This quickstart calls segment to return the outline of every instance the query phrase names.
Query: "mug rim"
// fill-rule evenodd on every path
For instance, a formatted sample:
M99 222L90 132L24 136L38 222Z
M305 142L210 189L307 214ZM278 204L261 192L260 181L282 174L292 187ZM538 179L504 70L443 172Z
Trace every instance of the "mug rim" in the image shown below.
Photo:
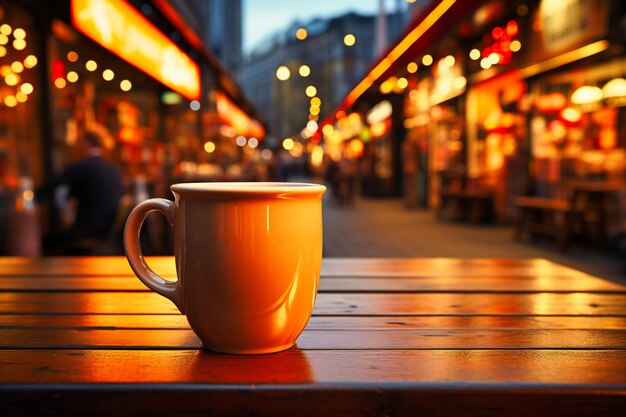
M177 183L170 186L171 191L181 194L225 194L234 196L239 195L268 195L287 194L310 195L317 195L325 192L327 188L323 185L314 183L296 182L189 182L187 183Z

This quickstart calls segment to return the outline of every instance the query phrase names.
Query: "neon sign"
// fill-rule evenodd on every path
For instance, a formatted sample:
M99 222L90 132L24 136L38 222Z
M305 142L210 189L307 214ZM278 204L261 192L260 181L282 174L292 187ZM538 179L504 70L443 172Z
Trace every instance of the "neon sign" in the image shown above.
M199 65L183 52L180 48L128 3L120 0L71 0L71 16L73 25L84 34L105 48L178 93L190 100L198 100L200 96L200 72Z

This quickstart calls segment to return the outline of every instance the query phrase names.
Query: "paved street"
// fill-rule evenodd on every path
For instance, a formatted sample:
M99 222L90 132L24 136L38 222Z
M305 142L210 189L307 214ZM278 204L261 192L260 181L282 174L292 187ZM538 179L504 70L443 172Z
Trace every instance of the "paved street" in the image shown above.
M399 200L388 199L376 200L361 199L352 207L340 207L330 200L325 200L324 211L324 256L333 257L430 257L539 258L546 258L595 275L622 282L626 282L620 262L615 255L611 256L583 248L573 248L567 252L558 252L549 241L538 243L516 242L512 239L513 232L511 226L479 226L441 221L437 220L431 210L406 210Z

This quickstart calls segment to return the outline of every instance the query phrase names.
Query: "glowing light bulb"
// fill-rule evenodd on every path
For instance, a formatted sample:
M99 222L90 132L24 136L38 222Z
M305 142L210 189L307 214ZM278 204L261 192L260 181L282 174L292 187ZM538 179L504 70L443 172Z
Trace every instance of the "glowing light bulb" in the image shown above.
M115 75L114 72L110 69L105 69L102 74L103 79L107 81L112 81Z
M301 67L300 65L299 72L300 76L305 77L307 77L309 74L310 76L310 67L309 67L306 65L302 65Z
M25 83L20 86L20 91L24 93L25 94L31 94L34 90L33 85L29 83Z
M38 61L37 57L34 55L28 55L24 60L24 66L27 68L32 68L37 65Z
M132 83L128 80L125 79L120 82L120 89L123 91L127 91L131 90L132 86Z
M307 96L312 98L313 97L317 94L317 90L315 86L309 85L308 87L307 85L305 92Z
M278 80L284 81L290 78L290 71L287 67L283 65L284 66L279 66L276 71L276 76Z
M296 32L296 38L300 40L304 40L307 38L308 34L307 30L303 28L299 28Z
M68 72L66 77L69 82L73 83L77 81L79 77L78 75L79 74L74 71L69 71L71 72Z

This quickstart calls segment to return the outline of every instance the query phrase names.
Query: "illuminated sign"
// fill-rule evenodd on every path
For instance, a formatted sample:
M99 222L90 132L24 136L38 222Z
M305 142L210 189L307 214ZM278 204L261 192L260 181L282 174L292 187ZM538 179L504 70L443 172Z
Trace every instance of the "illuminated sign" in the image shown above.
M190 100L198 100L200 96L200 70L198 64L194 61L166 36L129 4L125 1L119 0L71 0L71 7L72 22L75 27L96 42L102 46L178 93Z
M252 119L242 110L235 104L222 92L216 92L216 106L219 119L224 123L234 128L237 134L249 137L255 137L259 139L263 138L265 134L264 129L260 123Z

